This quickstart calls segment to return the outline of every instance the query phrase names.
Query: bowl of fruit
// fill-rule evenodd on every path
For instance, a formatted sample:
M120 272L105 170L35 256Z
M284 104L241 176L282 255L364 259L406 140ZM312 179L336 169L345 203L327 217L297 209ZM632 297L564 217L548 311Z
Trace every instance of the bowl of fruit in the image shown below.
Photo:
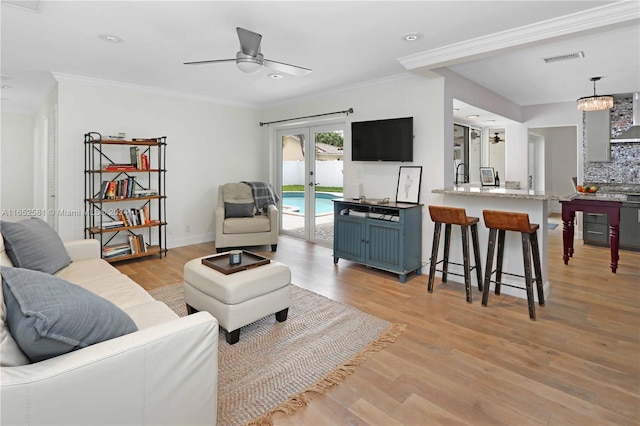
M598 191L598 187L593 185L578 185L577 187L577 191L584 194L594 194Z

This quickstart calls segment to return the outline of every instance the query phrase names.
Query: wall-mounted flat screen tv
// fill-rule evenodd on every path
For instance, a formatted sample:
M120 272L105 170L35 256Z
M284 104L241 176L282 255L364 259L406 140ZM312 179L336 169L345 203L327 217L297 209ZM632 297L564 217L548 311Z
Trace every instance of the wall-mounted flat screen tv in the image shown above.
M413 117L398 118L358 122L352 122L351 126L352 148L352 161L390 161L409 162L413 161Z

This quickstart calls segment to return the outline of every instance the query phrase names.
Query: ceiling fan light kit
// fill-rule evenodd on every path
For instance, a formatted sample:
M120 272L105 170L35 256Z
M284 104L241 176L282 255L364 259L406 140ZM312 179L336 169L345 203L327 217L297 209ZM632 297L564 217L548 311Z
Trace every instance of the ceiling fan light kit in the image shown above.
M257 72L261 70L263 66L263 62L264 58L261 53L257 53L255 57L243 54L242 52L238 52L236 56L236 66L243 72L252 74Z
M586 112L604 110L613 108L614 101L613 96L609 95L596 95L596 82L602 78L600 77L593 77L589 80L593 82L594 90L593 96L584 97L577 99L577 106L578 110Z

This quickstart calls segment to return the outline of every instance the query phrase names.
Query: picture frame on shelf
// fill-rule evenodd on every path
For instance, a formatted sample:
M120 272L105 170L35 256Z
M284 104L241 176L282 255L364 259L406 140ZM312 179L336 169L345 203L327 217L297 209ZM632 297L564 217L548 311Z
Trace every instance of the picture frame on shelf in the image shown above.
M396 197L396 202L418 204L419 202L421 180L422 166L400 166L399 170Z
M495 183L495 175L494 168L492 167L480 167L480 178L482 186L496 186Z

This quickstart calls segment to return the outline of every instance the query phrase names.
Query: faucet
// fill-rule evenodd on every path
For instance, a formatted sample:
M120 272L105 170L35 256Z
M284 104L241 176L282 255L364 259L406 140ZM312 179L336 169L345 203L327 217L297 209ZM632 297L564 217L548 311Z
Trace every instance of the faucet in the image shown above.
M459 168L460 166L464 166L464 170L466 171L467 170L467 166L466 164L461 162L456 167L455 183L456 187L459 183L458 181L459 173ZM468 178L466 174L464 172L463 175L463 183L467 183L468 182Z

